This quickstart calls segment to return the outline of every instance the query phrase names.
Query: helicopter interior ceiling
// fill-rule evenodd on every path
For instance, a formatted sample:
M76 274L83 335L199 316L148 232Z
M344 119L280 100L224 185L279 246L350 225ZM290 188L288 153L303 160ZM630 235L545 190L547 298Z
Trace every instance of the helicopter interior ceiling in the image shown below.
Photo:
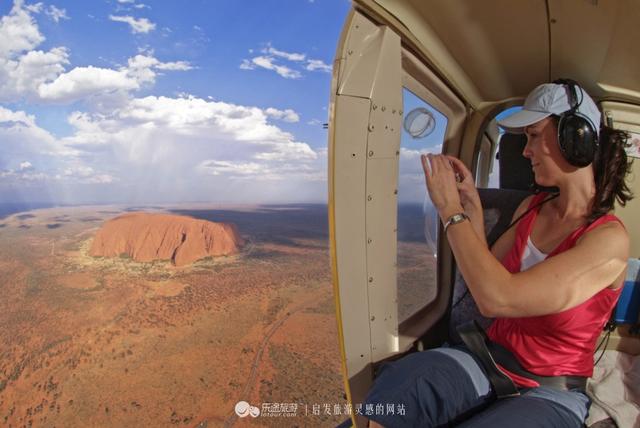
M483 103L523 97L533 87L542 82L562 77L570 77L584 84L586 89L599 100L612 100L640 104L640 59L637 42L640 38L640 2L632 0L497 0L479 2L474 0L355 0L355 5L375 14L385 14L385 20L397 23L395 30L402 33L405 44L417 51L441 74L470 105L476 108Z

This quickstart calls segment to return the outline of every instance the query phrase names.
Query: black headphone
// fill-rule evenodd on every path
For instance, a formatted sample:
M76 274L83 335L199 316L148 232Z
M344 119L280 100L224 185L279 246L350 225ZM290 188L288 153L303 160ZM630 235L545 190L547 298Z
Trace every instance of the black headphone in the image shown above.
M568 92L568 100L571 108L559 116L558 131L558 141L560 149L565 159L572 165L578 167L585 167L592 163L598 148L598 131L595 126L588 117L578 112L579 107L583 101L584 97L584 91L574 80L568 79L558 79L552 83L557 84L566 85Z

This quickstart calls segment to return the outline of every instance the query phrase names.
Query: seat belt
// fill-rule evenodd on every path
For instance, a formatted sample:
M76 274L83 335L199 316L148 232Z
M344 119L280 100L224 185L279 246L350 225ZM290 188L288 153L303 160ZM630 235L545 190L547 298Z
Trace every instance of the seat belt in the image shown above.
M488 339L484 331L475 320L456 327L460 337L469 350L479 359L498 398L503 398L519 396L520 394L517 388L513 382L497 365L487 347L487 343Z
M482 328L475 320L458 327L458 333L469 350L480 360L495 391L499 398L512 397L517 389L513 382L500 368L498 364L513 373L535 381L541 385L561 390L569 390L576 389L586 391L587 378L582 376L540 376L532 373L523 368L512 352L500 345L491 341Z
M533 380L537 382L542 386L546 386L552 388L562 390L570 390L577 389L583 392L586 391L587 378L582 376L571 376L567 375L551 376L542 376L536 375L524 369L517 360L512 352L497 343L490 342L488 346L489 351L498 363L507 370L513 373Z

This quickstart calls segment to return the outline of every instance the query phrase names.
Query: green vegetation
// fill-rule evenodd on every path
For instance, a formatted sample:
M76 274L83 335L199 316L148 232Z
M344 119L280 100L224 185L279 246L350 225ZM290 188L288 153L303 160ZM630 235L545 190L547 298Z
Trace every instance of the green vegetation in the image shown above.
M317 305L316 306L305 309L304 312L309 313L325 314L330 315L335 315L335 303L333 298L327 298Z
M291 302L291 299L280 296L270 299L266 314L263 321L265 325L269 325L278 319L278 315L281 311L288 304Z
M27 278L26 291L27 296L32 296L40 292L42 283L45 279L45 274L35 269L30 269L29 273Z
M47 352L56 346L60 344L71 340L73 338L69 335L66 335L45 345L40 352L41 353Z

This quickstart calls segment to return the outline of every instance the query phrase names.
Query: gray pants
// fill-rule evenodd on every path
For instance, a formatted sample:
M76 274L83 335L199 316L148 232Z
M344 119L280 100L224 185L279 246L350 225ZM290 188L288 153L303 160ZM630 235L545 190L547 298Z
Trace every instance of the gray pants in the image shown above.
M485 373L476 360L465 348L440 348L411 354L399 360L383 366L365 402L365 409L383 409L390 405L402 408L403 412L365 414L366 417L387 427L437 427L441 426L534 428L541 427L582 427L588 413L590 399L580 391L561 391L545 387L521 389L521 396L497 400Z

